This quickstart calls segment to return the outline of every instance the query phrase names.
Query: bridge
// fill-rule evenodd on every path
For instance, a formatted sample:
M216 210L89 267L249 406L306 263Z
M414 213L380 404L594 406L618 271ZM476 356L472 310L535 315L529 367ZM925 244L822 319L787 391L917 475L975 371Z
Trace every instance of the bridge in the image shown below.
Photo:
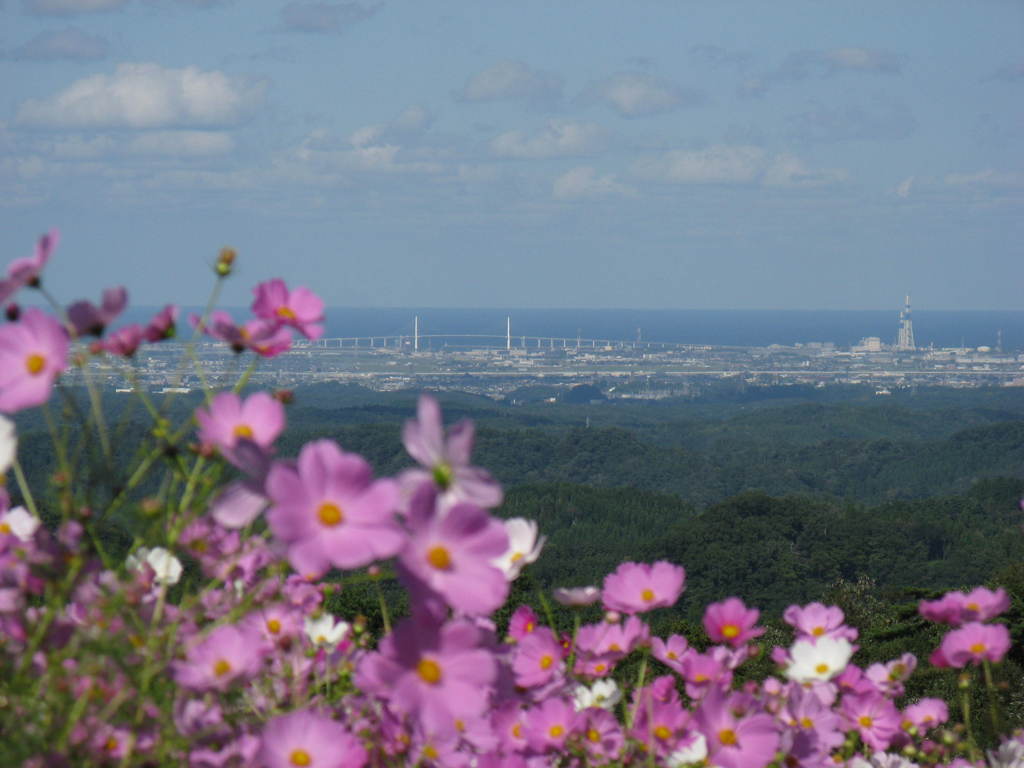
M494 334L447 333L443 334L392 335L337 337L322 338L312 341L297 338L293 343L293 349L341 349L356 350L389 349L405 351L417 351L453 349L485 349L510 351L514 349L555 350L571 350L575 351L592 350L608 351L613 350L669 350L681 352L710 351L711 346L648 341L631 341L574 337L528 336L514 336Z

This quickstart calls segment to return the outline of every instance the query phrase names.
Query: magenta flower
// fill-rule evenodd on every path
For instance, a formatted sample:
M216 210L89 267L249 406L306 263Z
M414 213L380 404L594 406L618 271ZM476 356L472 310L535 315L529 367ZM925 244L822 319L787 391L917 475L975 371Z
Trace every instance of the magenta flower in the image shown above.
M683 674L682 660L690 651L687 639L679 634L672 634L667 641L657 637L652 638L651 643L652 656L668 666L674 671Z
M0 411L12 412L42 404L48 399L54 381L67 366L68 339L65 330L55 319L40 310L32 308L25 311L19 322L0 326Z
M703 624L710 639L717 643L725 642L736 648L763 634L766 630L755 626L759 616L758 609L747 609L743 601L736 597L730 597L724 601L711 604L707 607L703 619Z
M528 635L515 645L512 651L512 668L516 685L523 688L532 688L545 685L560 676L564 670L561 644L552 631L546 627L541 627Z
M194 414L200 428L199 437L203 444L216 447L226 454L230 454L240 440L250 441L265 450L270 448L285 427L285 416L283 404L265 392L256 392L243 400L233 392L221 392L213 398L209 406L198 408Z
M34 256L14 260L8 265L7 279L0 281L0 302L5 301L22 287L27 286L35 287L39 285L42 271L59 241L59 231L55 229L40 237L35 250Z
M474 437L473 423L465 419L450 427L446 440L439 405L433 397L425 394L419 398L416 420L408 420L403 429L403 444L408 452L424 469L403 472L402 484L414 489L426 480L434 483L451 501L466 501L485 508L492 508L501 505L503 495L500 486L486 470L469 466Z
M508 633L509 637L517 641L521 640L537 629L540 624L539 618L529 605L520 605L513 613L509 620Z
M128 297L126 289L121 285L103 290L101 303L99 307L86 300L77 301L68 308L67 314L76 336L80 337L87 335L102 336L105 330L123 311L127 305Z
M203 323L199 316L192 314L189 319L192 326L212 337L227 342L236 353L240 353L248 349L263 357L272 358L288 350L291 346L292 338L290 331L277 323L262 319L253 320L241 326L237 325L228 313L221 311L214 311L211 315L208 323Z
M423 485L411 501L409 515L410 540L399 556L406 572L445 600L455 610L466 614L483 615L491 613L503 604L510 587L502 570L491 562L507 550L508 539L505 527L480 508L468 503L458 503L444 514L439 511L436 491L431 485Z
M147 342L154 343L175 337L176 331L176 325L179 311L176 305L168 304L151 319L144 330L144 337Z
M138 324L130 324L109 335L104 341L97 342L102 349L114 355L130 358L135 354L143 339L143 330Z
M792 605L787 608L783 615L784 620L797 631L798 635L797 639L814 639L825 636L836 638L844 638L851 641L857 640L858 631L844 624L844 613L840 608L833 606L826 606L821 603L815 602L803 607Z
M340 723L323 714L308 710L299 710L275 717L264 726L259 755L260 765L266 768L360 768L367 763L368 756L360 741Z
M625 741L621 726L615 716L610 712L602 708L590 707L578 713L573 725L573 731L580 734L580 742L588 756L599 762L595 764L603 764L618 758Z
M970 664L979 664L984 661L1000 662L1010 648L1010 635L1006 626L998 624L983 624L976 621L965 625L946 634L941 643L938 651L949 667L962 668Z
M551 697L546 699L537 706L527 711L526 717L527 739L533 749L539 752L544 752L562 749L571 735L575 733L575 728L578 724L574 707L569 700L558 697Z
M923 698L918 702L907 707L903 714L905 721L922 731L928 731L948 721L949 717L948 706L944 700L933 698Z
M737 718L724 695L713 689L702 701L694 716L694 722L706 739L709 764L726 768L763 768L772 761L781 741L774 718L766 714L756 714Z
M261 643L247 632L233 625L225 625L217 628L187 651L185 660L172 663L173 678L184 687L202 691L211 690L226 691L234 682L249 678L256 674L262 663Z
M857 730L865 744L875 751L887 749L899 731L901 720L899 712L891 701L876 693L855 695L844 695L841 705L841 713L845 719L847 727Z
M628 562L622 564L604 579L602 598L606 609L632 614L674 605L684 588L685 572L683 568L664 561L660 561L651 565Z
M253 313L258 317L274 321L279 324L294 327L308 339L317 339L323 334L324 306L323 301L309 289L301 286L290 292L282 279L276 278L260 284L252 290L255 296L252 306Z
M365 566L376 560L394 556L402 547L406 539L393 514L398 502L398 489L390 479L373 480L371 467L360 455L342 452L333 441L320 440L305 444L301 451L295 468L279 463L272 467L266 480L266 490L272 504L267 514L268 524L275 537L286 545L288 561L301 575L320 576L332 566L349 569Z
M391 634L381 640L378 652L365 655L357 667L355 681L359 688L388 702L389 708L397 714L413 716L428 733L446 734L453 731L456 719L482 716L487 711L498 668L494 654L485 647L481 631L468 621L455 621L438 626L407 619L399 623Z
M983 587L977 587L965 595L963 603L963 621L972 621L983 622L996 617L1009 610L1010 601L1005 589L1001 588L993 591Z

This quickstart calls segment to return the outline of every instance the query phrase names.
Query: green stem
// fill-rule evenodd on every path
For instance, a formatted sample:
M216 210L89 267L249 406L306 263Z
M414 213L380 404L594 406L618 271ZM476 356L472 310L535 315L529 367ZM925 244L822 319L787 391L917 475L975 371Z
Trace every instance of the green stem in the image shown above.
M233 390L236 394L241 392L243 388L247 385L250 378L257 368L259 361L259 357L253 356L252 362L250 364L236 383L233 388Z
M1000 710L998 703L998 693L995 686L992 674L991 665L988 660L982 660L982 666L988 699L989 709L989 713L993 729L993 736L998 737L1002 732L1002 728Z
M38 509L17 456L15 455L12 464L18 486L28 511L35 517L39 518Z
M627 715L627 728L631 728L635 720L637 712L637 707L640 698L638 693L643 686L647 670L649 649L645 648L643 654L634 690L634 696L637 696L637 704L630 708Z
M382 616L384 630L385 634L391 634L391 626L390 615L386 601L380 583L379 577L374 577L373 582Z
M961 714L966 730L967 740L971 761L977 761L981 759L981 753L977 745L971 719L970 696L969 686L965 687L962 686L960 691Z

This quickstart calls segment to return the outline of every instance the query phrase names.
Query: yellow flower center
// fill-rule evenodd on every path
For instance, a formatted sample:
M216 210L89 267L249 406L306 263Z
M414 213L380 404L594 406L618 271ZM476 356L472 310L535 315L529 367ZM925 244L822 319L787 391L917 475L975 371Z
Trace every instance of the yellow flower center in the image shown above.
M434 466L432 474L435 483L443 490L447 490L451 485L454 479L454 472L452 468L448 463L443 462Z
M295 320L296 316L294 312L287 306L280 306L276 311L277 316L285 320Z
M725 638L730 639L737 637L740 633L740 628L733 624L727 624L722 627L721 632Z
M724 745L733 746L737 744L737 739L735 731L731 729L724 729L719 731L718 736L720 743Z
M534 623L531 621L526 624L524 628L526 633L531 633L533 632L535 627Z
M824 663L819 663L815 668L816 673L822 675L826 674L830 669L828 664Z
M254 434L252 428L246 424L240 424L235 426L233 433L237 438L248 439L252 439Z
M118 748L119 744L118 740L115 737L111 736L106 741L104 744L104 749L109 752L113 752Z
M668 739L672 736L672 731L668 727L664 725L658 725L654 730L654 734L656 738L663 741Z
M561 737L564 733L565 729L561 724L557 724L550 727L549 732L550 737L556 739Z
M0 533L5 534L12 534L12 528L8 523L4 522L0 524Z
M442 546L435 546L428 551L426 558L429 564L434 568L440 570L446 570L450 569L452 564L449 552Z
M805 716L805 717L801 718L800 723L801 726L806 729L810 729L813 728L813 722L810 718Z
M266 627L269 633L277 635L281 629L281 624L279 620L275 618L276 619L271 619L266 622Z
M811 634L816 637L819 637L825 634L825 628L821 626L815 626L812 630Z
M291 765L303 768L312 764L312 759L309 753L300 748L292 751L289 757L289 761Z
M26 368L29 374L34 376L41 373L45 366L45 358L38 354L32 354L26 358Z
M550 668L554 661L553 657L549 654L546 654L541 657L540 662L540 667L545 670Z
M511 732L514 738L518 739L522 738L522 728L521 723L517 722L512 726Z
M642 590L641 597L645 602L652 602L655 598L655 594L650 588Z
M214 674L218 677L222 677L232 671L231 663L224 659L220 659L215 662L213 668Z
M676 653L672 651L668 651L665 656L670 659L675 660L678 658Z
M873 720L870 716L864 715L858 718L858 724L865 728L870 728L873 724Z
M317 514L318 518L322 524L328 527L333 527L341 523L344 518L341 508L335 504L330 502L324 502L318 509Z
M442 677L442 671L440 666L435 661L425 658L420 660L417 666L417 672L421 679L425 682L432 685L439 683Z
M587 732L587 737L590 742L596 743L600 741L600 734L595 728L590 728Z
M510 557L510 562L514 563L519 561L523 559L524 555L522 552L516 552Z
M966 609L973 612L979 612L980 608L977 602L966 603Z
M434 760L438 759L439 755L438 751L436 749L432 744L428 744L423 748L422 755L426 758L430 760Z
M607 665L603 663L599 663L594 667L595 673L599 674L603 674L607 669Z
M986 648L985 644L981 643L976 643L971 645L969 650L975 654L981 654L985 652Z

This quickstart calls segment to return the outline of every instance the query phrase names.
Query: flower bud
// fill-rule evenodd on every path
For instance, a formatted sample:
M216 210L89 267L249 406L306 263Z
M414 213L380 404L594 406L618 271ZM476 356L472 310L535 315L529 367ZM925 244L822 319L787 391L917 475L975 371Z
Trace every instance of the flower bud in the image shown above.
M5 312L6 319L11 322L15 322L19 319L21 312L19 305L13 302L7 305Z
M287 405L293 403L295 398L293 390L283 389L282 390L278 390L273 393L273 397L283 404Z
M236 251L233 248L225 247L220 250L217 261L215 265L215 271L219 276L224 277L228 276L232 272L232 267L237 255Z

